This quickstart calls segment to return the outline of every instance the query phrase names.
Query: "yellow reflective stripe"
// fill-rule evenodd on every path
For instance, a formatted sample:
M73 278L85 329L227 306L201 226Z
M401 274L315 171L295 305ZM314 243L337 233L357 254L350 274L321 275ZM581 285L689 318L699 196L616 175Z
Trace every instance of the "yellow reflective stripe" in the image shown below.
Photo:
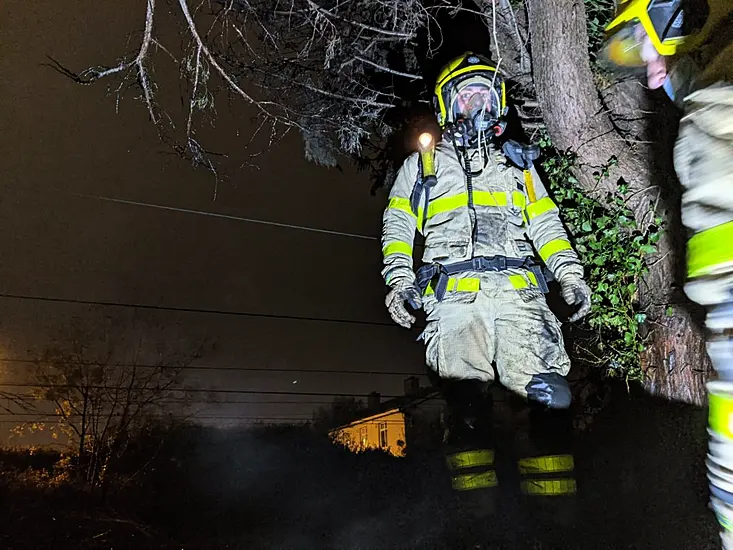
M393 254L404 254L412 257L412 247L409 243L403 242L394 242L390 244L385 246L382 251L384 257Z
M533 479L523 481L521 485L522 492L527 495L540 496L553 496L574 494L578 491L575 479Z
M489 466L493 464L494 458L494 452L491 450L481 449L483 450L471 450L453 454L446 457L446 462L449 468L453 470L483 466Z
M502 192L474 191L473 194L473 201L475 206L507 206L507 198L506 193Z
M723 528L727 531L733 531L733 522L718 511L714 509L716 517L718 521L722 528Z
M536 287L538 285L536 277L534 273L528 271L525 275L517 274L509 275L509 280L512 285L515 289L521 289L529 287L531 285Z
M428 207L427 218L430 218L438 214L464 207L468 205L468 194L464 192L456 195L435 199L431 201ZM504 207L508 205L508 200L506 192L473 191L473 202L475 206ZM516 206L524 210L526 203L526 198L524 194L520 192L512 192L512 202Z
M561 251L568 250L572 250L572 246L567 240L561 239L555 239L550 241L540 248L539 253L543 261L546 263L551 256Z
M517 191L512 191L512 199L513 205L518 207L521 209L525 209L527 202L527 198L524 193Z
M509 275L509 280L513 287L517 289L527 288L529 285L526 279L522 275L518 274Z
M478 292L480 289L480 278L468 278L458 279L451 277L448 281L446 289L447 291L466 292ZM430 295L435 293L431 283L429 284L425 291L425 295Z
M731 221L714 227L696 234L689 240L687 248L688 256L688 277L693 278L708 275L724 265L733 262L733 221Z
M387 210L396 210L405 212L414 218L417 218L418 231L422 232L423 214L423 207L418 207L418 215L416 216L412 209L409 198L393 197L389 202L387 206Z
M413 212L410 204L410 200L406 198L397 197L393 197L388 204L387 209L396 210L402 211L408 213L411 217L416 217L415 213Z
M449 80L466 73L470 72L489 71L494 72L497 70L493 67L488 65L480 64L472 65L456 70L452 71L448 71L441 77L436 85L436 90L443 85ZM436 95L440 96L443 95L439 93Z
M460 194L452 196L435 199L430 202L428 207L427 218L430 218L437 214L456 209L468 205L468 197L467 193L460 193Z
M535 202L532 203L527 206L527 214L530 220L548 211L557 209L557 207L550 197L545 197Z
M531 474L542 473L563 472L572 471L574 468L574 459L572 455L549 455L539 457L523 458L519 460L518 465L520 474Z
M715 432L730 439L733 439L733 396L727 395L722 395L710 392L709 395L709 424L711 429Z
M498 484L496 472L492 470L487 472L465 474L454 476L452 478L452 488L455 490L462 491L486 488L494 487Z

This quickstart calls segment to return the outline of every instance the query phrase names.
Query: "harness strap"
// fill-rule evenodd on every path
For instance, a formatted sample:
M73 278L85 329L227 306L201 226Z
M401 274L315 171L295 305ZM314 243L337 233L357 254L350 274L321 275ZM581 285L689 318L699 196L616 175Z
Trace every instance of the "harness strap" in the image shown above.
M532 272L537 280L538 287L545 293L549 292L542 267L529 257L521 258L515 258L503 256L480 256L468 260L446 264L434 263L423 266L417 272L416 283L423 294L431 282L437 300L441 301L445 294L450 276L456 274L466 272L476 272L503 271L509 269L526 269Z

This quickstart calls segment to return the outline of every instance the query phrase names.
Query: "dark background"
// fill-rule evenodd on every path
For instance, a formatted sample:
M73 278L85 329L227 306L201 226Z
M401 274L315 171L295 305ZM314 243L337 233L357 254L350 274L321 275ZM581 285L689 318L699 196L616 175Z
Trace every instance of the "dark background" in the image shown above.
M267 144L258 142L245 149L253 127L252 112L229 102L226 93L216 95L216 121L203 120L199 140L209 149L228 156L219 158L221 179L214 201L215 177L201 169L195 170L160 142L135 89L123 95L116 114L115 81L101 81L85 88L45 66L48 54L75 71L94 65L114 65L122 54L136 50L144 16L144 1L62 3L45 0L30 3L10 1L0 5L0 146L4 153L0 159L0 293L200 309L229 310L277 315L368 321L371 325L101 307L0 298L0 356L7 358L27 357L29 348L39 349L73 317L130 316L164 327L174 326L193 339L206 334L217 346L198 362L204 365L333 370L333 374L194 371L190 382L206 387L277 391L400 394L404 376L340 375L336 370L423 372L422 346L413 341L419 332L392 326L383 304L379 234L386 192L370 195L369 175L344 164L342 170L319 168L305 161L300 137L293 131L268 153L249 159ZM103 196L372 236L375 240L331 235L101 201L77 195ZM160 99L179 123L180 93L176 65L161 51L151 65L161 88ZM220 411L225 414L307 417L315 405L278 405L237 404ZM175 20L161 6L158 33L174 55L180 51ZM15 382L26 366L6 362L2 378ZM275 400L264 396L247 395L253 401ZM250 159L257 167L239 167Z

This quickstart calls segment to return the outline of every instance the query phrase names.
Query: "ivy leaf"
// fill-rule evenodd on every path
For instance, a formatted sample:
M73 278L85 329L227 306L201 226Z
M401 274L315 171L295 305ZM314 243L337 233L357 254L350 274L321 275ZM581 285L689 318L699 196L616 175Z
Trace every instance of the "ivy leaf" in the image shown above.
M656 247L652 245L648 244L644 244L638 249L644 254L651 254L655 252L656 252Z

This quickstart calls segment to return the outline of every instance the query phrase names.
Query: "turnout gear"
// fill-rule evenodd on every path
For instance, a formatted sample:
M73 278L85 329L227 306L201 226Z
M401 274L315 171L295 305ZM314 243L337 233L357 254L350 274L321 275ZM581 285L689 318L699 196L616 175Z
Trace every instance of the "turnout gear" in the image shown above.
M711 439L708 466L712 505L722 527L723 548L733 549L733 494L728 490L733 477L727 474L733 469L733 437L730 430L733 410L733 256L731 245L733 238L733 3L729 0L676 0L670 1L632 0L621 4L616 18L609 26L608 48L616 48L616 53L605 56L620 66L629 65L646 66L649 87L661 87L684 112L674 152L675 168L683 188L682 203L682 221L692 234L687 246L688 279L684 291L693 300L709 308L705 324L709 330L707 349L720 380L708 383ZM622 48L618 38L623 29L637 38L638 46Z
M522 167L513 166L503 153L480 139L467 146L464 140L447 131L429 159L435 177L428 186L423 173L425 147L405 160L393 185L383 217L382 246L384 265L382 274L389 287L399 282L400 288L419 286L428 323L420 337L426 345L426 364L443 379L492 381L494 360L503 385L525 398L534 376L553 373L561 379L569 371L570 363L564 347L560 324L548 307L543 295L547 288L542 269L536 261L533 245L552 276L572 277L574 288L581 288L583 270L571 246L555 206L531 163L532 152L520 156ZM494 68L471 60L471 53L450 63L438 79L436 93L442 125L454 124L453 98L467 79L487 75L499 78ZM416 277L413 271L412 246L416 230L424 236L423 266ZM585 304L579 292L573 292L573 300ZM553 402L562 407L563 400Z

